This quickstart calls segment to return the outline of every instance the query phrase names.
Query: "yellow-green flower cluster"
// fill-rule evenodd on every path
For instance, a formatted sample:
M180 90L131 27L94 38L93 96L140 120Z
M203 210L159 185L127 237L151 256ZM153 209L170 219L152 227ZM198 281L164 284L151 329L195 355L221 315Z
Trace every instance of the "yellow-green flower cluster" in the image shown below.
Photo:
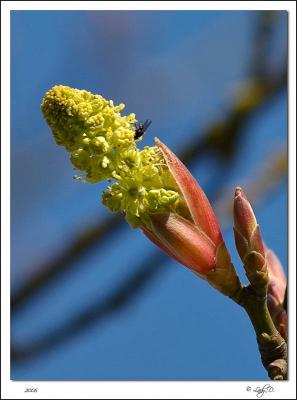
M112 211L124 211L128 222L132 227L136 227L143 223L149 225L148 214L150 213L174 210L179 205L180 197L177 188L171 177L171 176L158 149L155 147L145 147L141 152L135 146L123 152L120 159L117 164L117 168L113 175L117 182L107 188L107 191L103 193L102 202L106 206Z
M54 87L46 93L41 106L42 111L46 120L52 131L57 144L62 145L71 153L71 160L75 168L85 172L87 181L94 183L107 179L111 174L114 168L113 164L116 152L130 145L134 140L134 125L136 121L134 113L127 116L121 116L120 112L125 107L123 103L115 107L111 100L109 101L99 95L95 95L85 90L75 89L61 85Z
M88 91L76 89L64 86L56 86L46 93L41 106L45 118L52 131L57 144L62 145L71 153L71 161L75 167L85 173L85 180L94 183L104 180L115 181L103 194L102 199L104 205L114 212L123 211L127 220L133 228L143 224L149 225L149 213L175 211L181 208L183 203L176 185L166 165L163 157L157 147L146 147L142 150L138 149L134 140L136 119L134 113L127 116L120 115L125 105L114 106L113 102L105 99L99 95L94 95Z

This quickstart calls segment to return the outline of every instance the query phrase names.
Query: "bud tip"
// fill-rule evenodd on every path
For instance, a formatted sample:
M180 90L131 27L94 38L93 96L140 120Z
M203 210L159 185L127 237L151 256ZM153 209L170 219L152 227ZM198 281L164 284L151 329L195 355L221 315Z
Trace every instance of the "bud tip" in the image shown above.
M242 191L241 187L237 186L235 189L235 197L240 196L238 195L242 195Z

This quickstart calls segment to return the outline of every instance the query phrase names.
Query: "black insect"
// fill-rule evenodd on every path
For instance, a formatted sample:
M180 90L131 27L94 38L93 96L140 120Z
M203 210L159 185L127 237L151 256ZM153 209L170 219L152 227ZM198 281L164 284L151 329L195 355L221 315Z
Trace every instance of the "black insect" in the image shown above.
M147 120L143 123L135 124L135 129L134 140L136 140L140 138L145 132L148 128L152 122L151 120Z

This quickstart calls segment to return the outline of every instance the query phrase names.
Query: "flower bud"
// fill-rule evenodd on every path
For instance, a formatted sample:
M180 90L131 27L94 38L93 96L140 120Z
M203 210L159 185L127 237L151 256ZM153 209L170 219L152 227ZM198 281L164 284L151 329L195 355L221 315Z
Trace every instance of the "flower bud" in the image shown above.
M285 275L281 264L279 260L273 251L269 249L266 249L266 259L269 277L267 299L268 308L275 325L278 330L282 336L286 339L287 337L287 314L284 308L285 294L286 292L287 280Z
M256 291L260 294L265 295L268 281L268 275L265 257L264 245L256 218L252 208L243 191L239 187L235 189L234 208L234 234L236 246L241 259L243 262L247 277Z
M175 259L190 269L200 277L206 280L213 286L225 295L232 297L240 290L241 285L231 262L229 254L223 240L219 225L213 210L205 194L197 182L184 165L169 148L158 140L155 141L162 154L173 179L184 201L184 209L180 208L181 216L176 208L176 213L149 213L150 225L142 228L147 237L168 254Z
M192 223L177 214L170 213L168 214L151 214L150 217L153 231L161 242L165 244L172 254L183 261L183 264L189 268L201 274L205 274L215 268L216 256L216 247L210 239Z

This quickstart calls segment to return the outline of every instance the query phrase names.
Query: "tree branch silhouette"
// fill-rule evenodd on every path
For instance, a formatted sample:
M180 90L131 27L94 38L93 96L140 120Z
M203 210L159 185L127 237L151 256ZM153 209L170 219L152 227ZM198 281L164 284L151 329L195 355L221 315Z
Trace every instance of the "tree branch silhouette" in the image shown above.
M281 12L274 10L266 10L258 13L258 17L255 21L254 37L251 55L250 68L251 76L264 80L268 70L269 70L268 60L272 50L272 40L270 40L274 32L277 23L280 18Z
M24 361L46 350L48 350L62 342L72 337L95 323L98 324L125 308L132 304L132 300L142 292L165 269L160 268L160 265L167 260L167 256L158 250L152 257L148 257L140 266L136 272L130 277L126 279L117 289L117 291L109 295L103 300L101 298L94 302L93 305L87 308L73 319L55 330L55 331L36 341L30 345L22 347L12 346L11 357L13 361Z
M273 192L287 174L288 170L287 150L282 149L270 155L269 160L265 160L261 168L257 171L257 175L256 179L247 179L240 184L248 194L249 192L249 198L252 203L256 204L267 198L267 194ZM214 208L219 219L222 224L227 224L227 221L231 218L233 211L233 198L230 198L230 194L234 189L234 187L226 184L223 189L224 195L218 197L214 204Z

